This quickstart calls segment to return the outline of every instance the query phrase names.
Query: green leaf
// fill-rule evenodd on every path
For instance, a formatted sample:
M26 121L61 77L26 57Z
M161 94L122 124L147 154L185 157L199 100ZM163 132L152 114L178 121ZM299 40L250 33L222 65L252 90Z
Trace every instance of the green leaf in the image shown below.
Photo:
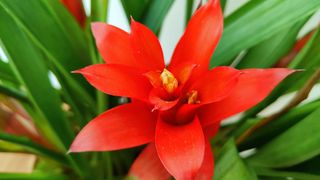
M131 16L136 20L141 22L144 14L148 7L152 1L153 0L121 0L121 2L126 13L128 19L130 22L130 16Z
M158 34L158 33L160 30L160 28L166 15L174 1L172 0L153 0L145 14L142 21L143 23L144 24L150 28L154 33Z
M267 144L260 148L256 154L249 158L249 162L255 166L268 167L288 167L302 162L316 156L320 154L320 125L319 121L320 113L320 108L319 108L301 121L296 124Z
M288 112L282 116L273 121L257 131L247 138L244 142L240 144L239 149L242 150L253 148L260 146L270 141L275 137L291 127L306 117L320 107L320 102L318 99L317 101L306 104L292 109ZM261 118L257 118L259 119L254 119L254 122L247 121L244 126L245 126L249 127L258 122Z
M266 68L271 67L279 60L287 54L292 48L296 41L297 36L300 30L305 23L308 18L307 18L293 25L278 32L270 38L265 40L262 42L249 49L245 56L244 56L236 67L240 69L249 68Z
M172 4L175 1L171 0L152 0L154 1L146 0L121 0L122 3L127 15L129 22L130 20L130 16L131 16L136 20L143 23L144 24L150 28L154 33L158 34L159 31L163 21Z
M41 172L38 172L29 174L21 173L0 173L0 180L31 180L40 179L57 180L66 180L70 179L66 176L62 174L57 174Z
M193 5L194 4L194 0L187 0L186 3L185 18L185 25L186 27L192 15Z
M68 165L68 161L64 156L60 154L43 147L37 144L25 137L20 137L9 134L4 133L0 133L0 140L6 141L12 143L21 147L29 152L43 156L47 158L50 158L64 165Z
M305 71L303 72L298 76L294 79L291 79L291 81L287 83L291 85L289 91L292 91L300 88L312 75L315 71L316 69L320 68L320 60L319 62L320 56L320 45L319 47L320 41L320 28L318 28L312 36L304 47L292 62L291 64L290 62L289 68L300 69L304 69Z
M316 0L303 0L305 1L297 0L270 0L266 1L260 0L255 1L251 1L242 7L230 16L226 18L224 32L221 40L216 51L213 56L211 63L211 67L213 66L230 64L233 58L237 56L240 52L253 46L269 38L276 33L283 29L291 26L297 22L307 17L320 8L320 1Z
M6 85L5 85L0 82L0 94L3 94L16 99L23 102L29 102L29 101L24 92L22 92L10 86Z
M27 95L33 105L36 112L38 112L39 116L36 120L37 127L41 128L42 132L48 136L60 149L67 149L72 139L71 126L60 108L61 104L60 98L56 90L51 86L48 75L48 71L40 54L30 42L26 35L10 16L5 8L4 8L0 2L0 11L1 15L0 23L3 28L0 29L0 35L2 43L3 43L9 59L10 64L15 73L18 77L21 84L25 87ZM15 37L11 35L15 33ZM31 59L33 63L29 63Z
M318 166L319 166L320 159L320 155L317 156L309 160L292 167L288 168L289 171L294 171L308 173L318 175L320 176L320 170Z
M254 173L243 161L239 156L233 140L229 140L224 146L221 151L217 159L215 167L215 174L213 179L216 180L236 180L234 179L241 180L253 180L257 179L256 175Z
M109 0L92 0L91 3L91 20L93 21L97 21L106 22L107 17L108 1Z
M89 94L85 91L84 86L88 90L93 89L79 76L71 76L70 72L82 68L90 63L89 48L88 48L84 34L74 19L61 4L54 0L25 1L13 0L4 0L0 2L2 6L28 36L36 46L40 48L48 58L43 61L60 72L55 74L59 75L58 80L63 80L63 87L67 89L69 93L78 104L84 106L83 110L87 109L94 108L94 103ZM81 100L77 97L82 97Z
M18 82L16 78L11 69L11 68L8 63L6 63L1 60L0 61L0 80L3 80L11 82L16 84Z
M32 110L35 112L30 114L41 133L47 137L60 151L65 153L69 147L74 137L70 122L69 122L61 108L62 103L57 91L51 86L48 75L48 70L45 64L43 57L38 49L35 48L26 34L20 29L22 28L10 15L6 8L2 7L1 0L0 5L0 26L6 28L0 28L0 33L1 41L5 47L5 51L8 56L10 64L19 81L25 90L26 94L32 105ZM82 176L84 172L79 170L79 166L85 167L85 165L78 156L69 157L70 161L77 172Z
M303 173L299 172L283 171L279 171L270 169L256 168L255 171L258 175L269 177L266 179L270 179L272 177L283 177L281 178L286 179L289 177L296 180L319 180L320 178L320 176L311 174Z

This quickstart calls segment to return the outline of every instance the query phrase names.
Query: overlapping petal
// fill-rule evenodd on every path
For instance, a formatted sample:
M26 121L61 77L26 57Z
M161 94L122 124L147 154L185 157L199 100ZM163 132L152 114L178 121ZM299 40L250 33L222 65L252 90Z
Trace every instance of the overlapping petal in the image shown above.
M219 101L226 97L233 91L237 84L241 71L237 70L233 68L224 66L220 66L220 67L213 68L212 70L208 71L202 76L198 78L190 88L190 90L196 90L198 93L198 100L199 100L201 104L206 104Z
M102 57L107 64L119 64L134 67L139 69L141 68L139 62L135 58L133 54L133 50L131 46L129 35L128 33L112 25L111 25L104 23L96 22L98 23L92 23L92 24L91 28L95 39L96 45Z
M92 65L79 70L75 71L77 73L81 73L86 79L89 83L99 90L108 94L119 96L123 96L135 98L141 100L147 100L151 86L147 78L139 73L139 71L134 68L126 66L113 64L95 64L97 65Z
M166 122L159 118L157 122L156 132L155 143L158 154L160 159L169 173L173 175L177 179L190 179L194 178L197 173L202 165L205 149L205 142L203 132L199 121L196 117L194 120L189 123L182 125L177 126L170 124Z
M171 175L168 172L164 167L159 158L155 147L154 143L150 143L141 153L137 158L131 167L129 172L129 176L131 176L135 177L140 180L164 180L169 179Z
M204 157L201 168L200 169L195 178L195 180L212 180L212 179L214 172L214 158L211 149L210 142L207 140L206 139L205 152Z
M133 52L135 56L135 58L139 60L139 66L149 71L156 70L161 70L161 71L165 68L163 55L162 51L161 46L157 38L152 31L143 25L137 22L132 19L131 22L131 31L130 35L131 47L133 48Z
M294 70L287 69L283 68L273 68L269 69L250 69L242 70L243 74L239 77L239 81L234 90L229 96L221 101L210 104L203 107L199 111L199 119L201 119L202 124L206 126L220 121L225 118L241 112L250 108L257 104L265 98L282 80L290 74L294 72Z
M172 71L178 66L182 63L196 64L200 66L195 69L194 75L197 76L208 69L209 62L212 55L217 45L222 33L223 27L223 15L220 6L219 0L210 0L207 4L203 6L198 10L195 13L191 19L182 37L177 45L172 58L169 66L169 70Z
M156 117L151 111L149 107L142 103L129 103L117 107L107 111L97 117L86 125L80 132L75 139L70 148L70 152L98 151L106 151L115 150L132 147L144 144L154 140L155 128L155 123Z

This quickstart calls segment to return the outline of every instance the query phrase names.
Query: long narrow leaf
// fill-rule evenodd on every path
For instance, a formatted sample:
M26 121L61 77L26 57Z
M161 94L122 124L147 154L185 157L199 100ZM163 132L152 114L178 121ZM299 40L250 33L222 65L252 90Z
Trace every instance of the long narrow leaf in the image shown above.
M211 62L211 66L215 66L225 64L230 64L233 58L237 56L238 53L259 43L285 28L291 26L295 23L307 17L320 8L320 1L316 0L303 0L305 1L297 0L269 0L265 1L261 0L251 1L238 10L232 15L226 19L224 31L222 38Z

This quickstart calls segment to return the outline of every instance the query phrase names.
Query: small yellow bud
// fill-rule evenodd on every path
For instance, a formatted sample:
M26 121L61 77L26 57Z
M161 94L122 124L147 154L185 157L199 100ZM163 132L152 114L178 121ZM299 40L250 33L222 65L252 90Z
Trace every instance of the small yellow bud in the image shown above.
M188 104L196 104L201 102L198 100L198 92L194 90L191 91L187 93L188 100Z
M170 93L174 92L174 91L178 86L178 81L171 72L166 69L165 68L161 74L160 73L160 78L162 82L163 87L165 88L168 93Z

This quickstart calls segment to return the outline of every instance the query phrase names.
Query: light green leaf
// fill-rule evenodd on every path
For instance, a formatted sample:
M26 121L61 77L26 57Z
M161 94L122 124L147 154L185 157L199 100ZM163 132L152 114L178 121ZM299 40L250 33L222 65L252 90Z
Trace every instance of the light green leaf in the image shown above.
M268 1L260 0L254 0L256 1L251 1L242 7L225 20L225 26L222 38L215 53L214 54L211 63L211 67L213 66L230 64L235 57L242 51L251 47L269 38L276 33L286 28L307 17L320 8L320 1L316 0L266 0Z
M109 0L92 0L91 3L91 20L93 21L97 21L106 22L107 17L108 1Z
M128 19L130 22L130 16L131 16L136 20L141 22L144 14L146 11L148 7L152 1L153 0L121 0L121 2L126 13Z
M320 154L320 125L319 121L320 113L320 107L318 109L298 123L293 126L270 142L260 148L256 154L249 158L249 162L255 166L268 167L288 167L302 162L307 160Z

